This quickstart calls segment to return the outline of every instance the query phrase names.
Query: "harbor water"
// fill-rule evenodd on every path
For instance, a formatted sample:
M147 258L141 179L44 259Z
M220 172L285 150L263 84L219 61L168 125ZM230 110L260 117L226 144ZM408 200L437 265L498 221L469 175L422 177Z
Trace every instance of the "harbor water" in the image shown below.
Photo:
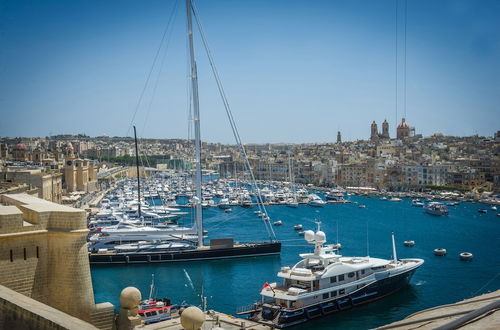
M92 266L92 278L96 302L109 301L118 307L120 291L126 286L135 286L141 290L144 298L148 297L151 274L155 274L156 296L169 298L176 303L186 303L201 306L201 296L207 296L207 308L234 315L240 306L249 305L260 299L259 292L264 283L278 281L277 274L281 266L291 266L299 260L299 254L313 250L292 227L301 223L305 229L316 229L315 221L320 219L322 231L326 232L328 243L340 242L343 248L339 253L346 256L370 256L388 259L392 257L391 232L395 233L398 258L423 258L426 262L415 274L409 286L393 295L367 305L319 319L294 328L299 329L367 329L393 322L420 310L457 301L500 288L500 217L488 205L463 202L456 206L450 206L450 216L439 217L425 214L421 207L412 207L410 199L394 202L376 197L351 196L351 204L327 204L322 209L301 205L296 209L283 206L267 206L271 221L282 220L283 226L272 227L283 244L281 256L275 256L165 264L156 264ZM269 238L262 220L253 213L257 208L232 207L232 214L214 207L204 210L204 224L210 238L234 237L239 242L263 241ZM459 261L459 254L466 251L473 253L473 262ZM447 248L447 255L443 257L433 256L433 250L437 248ZM415 247L406 247L402 244L406 239L415 241ZM478 213L478 209L489 209L486 214ZM182 219L186 224L190 222L190 215Z

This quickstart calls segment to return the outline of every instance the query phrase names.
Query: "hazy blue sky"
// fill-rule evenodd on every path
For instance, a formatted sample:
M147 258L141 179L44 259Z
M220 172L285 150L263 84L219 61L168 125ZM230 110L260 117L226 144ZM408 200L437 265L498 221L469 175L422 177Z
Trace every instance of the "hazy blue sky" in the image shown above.
M390 122L391 136L395 135L395 123L404 113L404 0L313 1L273 0L196 0L197 6L242 137L244 142L322 142L335 140L338 129L346 140L368 138L372 119L380 125L385 118ZM135 119L141 137L188 137L187 94L187 68L184 1L166 0L159 1L131 0L42 1L0 0L0 136L40 136L63 133L85 133L89 135L130 135L129 126L171 12L177 7L173 22L152 74ZM407 121L420 133L427 135L437 132L453 135L491 134L500 128L500 0L407 0L406 66L407 70ZM234 142L202 45L197 38L196 46L200 84L202 139L215 142ZM398 3L399 107L396 119L396 3Z

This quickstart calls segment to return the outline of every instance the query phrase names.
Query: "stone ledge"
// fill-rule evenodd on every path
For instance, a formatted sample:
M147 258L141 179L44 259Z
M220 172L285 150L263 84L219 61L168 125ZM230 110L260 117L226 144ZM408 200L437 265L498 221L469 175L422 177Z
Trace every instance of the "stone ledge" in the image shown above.
M14 291L10 289L0 285L0 309L4 324L14 324L18 329L22 329L23 327L35 329L69 329L96 330L96 327L88 323L42 303Z

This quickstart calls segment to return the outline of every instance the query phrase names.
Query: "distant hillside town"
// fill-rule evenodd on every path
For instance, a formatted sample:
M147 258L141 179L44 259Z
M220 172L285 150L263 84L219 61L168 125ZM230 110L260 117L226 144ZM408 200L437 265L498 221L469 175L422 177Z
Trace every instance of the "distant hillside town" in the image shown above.
M311 144L246 144L245 148L256 180L288 181L291 173L296 182L318 186L369 187L381 190L398 191L453 190L474 192L480 194L484 192L500 192L500 130L491 137L473 136L463 137L445 136L439 133L426 137L416 133L403 117L397 128L395 137L391 138L388 121L383 121L381 133L375 121L370 125L370 139L343 143L341 132L337 132L336 142ZM72 202L80 195L98 191L111 178L115 179L127 174L120 170L135 165L135 150L133 137L91 137L81 134L44 137L30 137L0 138L0 192L16 192L33 190L41 198L59 203ZM185 139L139 139L140 166L150 168L189 171L193 166L193 142ZM221 176L245 179L247 174L239 149L236 145L202 142L202 160L205 169L217 171Z

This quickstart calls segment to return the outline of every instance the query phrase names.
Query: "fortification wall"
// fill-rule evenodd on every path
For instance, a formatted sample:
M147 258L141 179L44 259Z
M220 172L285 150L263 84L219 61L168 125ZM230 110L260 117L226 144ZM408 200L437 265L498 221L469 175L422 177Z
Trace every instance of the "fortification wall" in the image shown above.
M0 285L37 300L70 315L89 322L96 322L104 329L111 329L113 325L114 311L112 304L95 304L88 255L86 238L88 231L86 224L86 215L85 211L59 205L26 195L0 195L0 202L16 205L6 206L0 204Z
M91 330L96 330L96 327L88 323L42 303L8 288L0 285L0 329L19 330L59 330L68 329Z

